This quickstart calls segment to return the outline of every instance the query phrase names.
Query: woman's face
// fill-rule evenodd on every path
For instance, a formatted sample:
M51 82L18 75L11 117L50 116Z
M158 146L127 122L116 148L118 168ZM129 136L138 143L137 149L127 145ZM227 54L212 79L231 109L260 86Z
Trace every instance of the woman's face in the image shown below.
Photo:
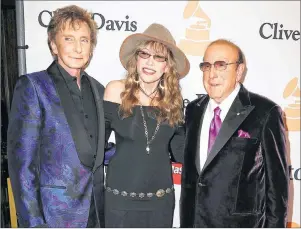
M156 53L149 45L137 51L137 70L139 77L139 79L145 83L153 83L159 81L162 76L162 75L168 71L167 62L167 56L162 53Z

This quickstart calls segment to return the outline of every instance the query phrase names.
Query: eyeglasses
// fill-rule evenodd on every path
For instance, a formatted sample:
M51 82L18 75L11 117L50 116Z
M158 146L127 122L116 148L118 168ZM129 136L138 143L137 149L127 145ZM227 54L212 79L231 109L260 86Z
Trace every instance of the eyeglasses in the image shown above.
M163 56L157 55L152 55L144 51L140 50L138 50L136 54L140 57L144 59L148 59L151 55L152 56L154 57L152 58L158 62L163 62L167 61L167 58Z
M206 62L200 63L199 68L200 66L201 71L205 72L206 71L210 71L212 66L213 65L216 70L221 71L226 70L227 66L230 65L235 64L239 64L241 63L237 61L232 63L228 63L224 61L216 61L212 64L208 62Z

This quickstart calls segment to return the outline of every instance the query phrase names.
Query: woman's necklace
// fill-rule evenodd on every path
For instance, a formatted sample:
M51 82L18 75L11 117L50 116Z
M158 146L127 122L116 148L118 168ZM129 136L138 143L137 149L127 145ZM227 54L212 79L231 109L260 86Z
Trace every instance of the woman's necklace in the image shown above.
M153 90L154 91L149 94L148 95L140 85L139 87L140 91L144 93L142 94L145 94L147 97L151 98L151 95L155 93L158 89L158 87L157 87Z
M146 151L149 156L149 154L151 149L150 146L151 142L155 139L157 133L160 127L160 122L157 122L157 126L156 127L153 135L149 141L148 132L148 130L144 114L142 105L141 104L140 102L140 108L143 121L145 131L146 141L147 139L146 146Z

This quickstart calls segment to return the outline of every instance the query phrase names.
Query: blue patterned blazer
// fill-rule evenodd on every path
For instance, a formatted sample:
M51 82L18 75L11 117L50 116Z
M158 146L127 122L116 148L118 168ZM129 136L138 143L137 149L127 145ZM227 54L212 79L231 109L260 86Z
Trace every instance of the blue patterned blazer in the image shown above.
M60 98L57 92L54 75L60 74L57 64L53 63L47 70L21 76L16 85L9 117L8 138L8 162L9 170L19 223L20 227L71 227L75 228L86 227L90 209L91 197L95 204L91 209L95 211L90 214L95 216L95 225L101 228L104 224L103 215L103 195L104 191L103 178L104 141L105 130L103 108L103 99L104 87L93 78L88 75L97 107L98 131L98 141L97 152L93 152L86 132L79 116L73 110L65 111L62 104L72 102L72 97Z

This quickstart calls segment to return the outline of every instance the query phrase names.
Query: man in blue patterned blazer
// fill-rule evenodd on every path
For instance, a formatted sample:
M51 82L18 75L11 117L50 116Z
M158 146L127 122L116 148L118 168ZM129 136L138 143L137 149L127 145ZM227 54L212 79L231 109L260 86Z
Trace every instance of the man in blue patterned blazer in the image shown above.
M79 7L73 5L62 8L55 11L48 27L48 45L55 60L46 70L21 76L16 85L13 98L8 131L8 156L9 170L17 211L19 226L24 227L103 227L104 223L103 214L103 180L104 138L104 118L102 102L104 87L84 71L90 61L97 42L97 25L91 18L91 14Z

